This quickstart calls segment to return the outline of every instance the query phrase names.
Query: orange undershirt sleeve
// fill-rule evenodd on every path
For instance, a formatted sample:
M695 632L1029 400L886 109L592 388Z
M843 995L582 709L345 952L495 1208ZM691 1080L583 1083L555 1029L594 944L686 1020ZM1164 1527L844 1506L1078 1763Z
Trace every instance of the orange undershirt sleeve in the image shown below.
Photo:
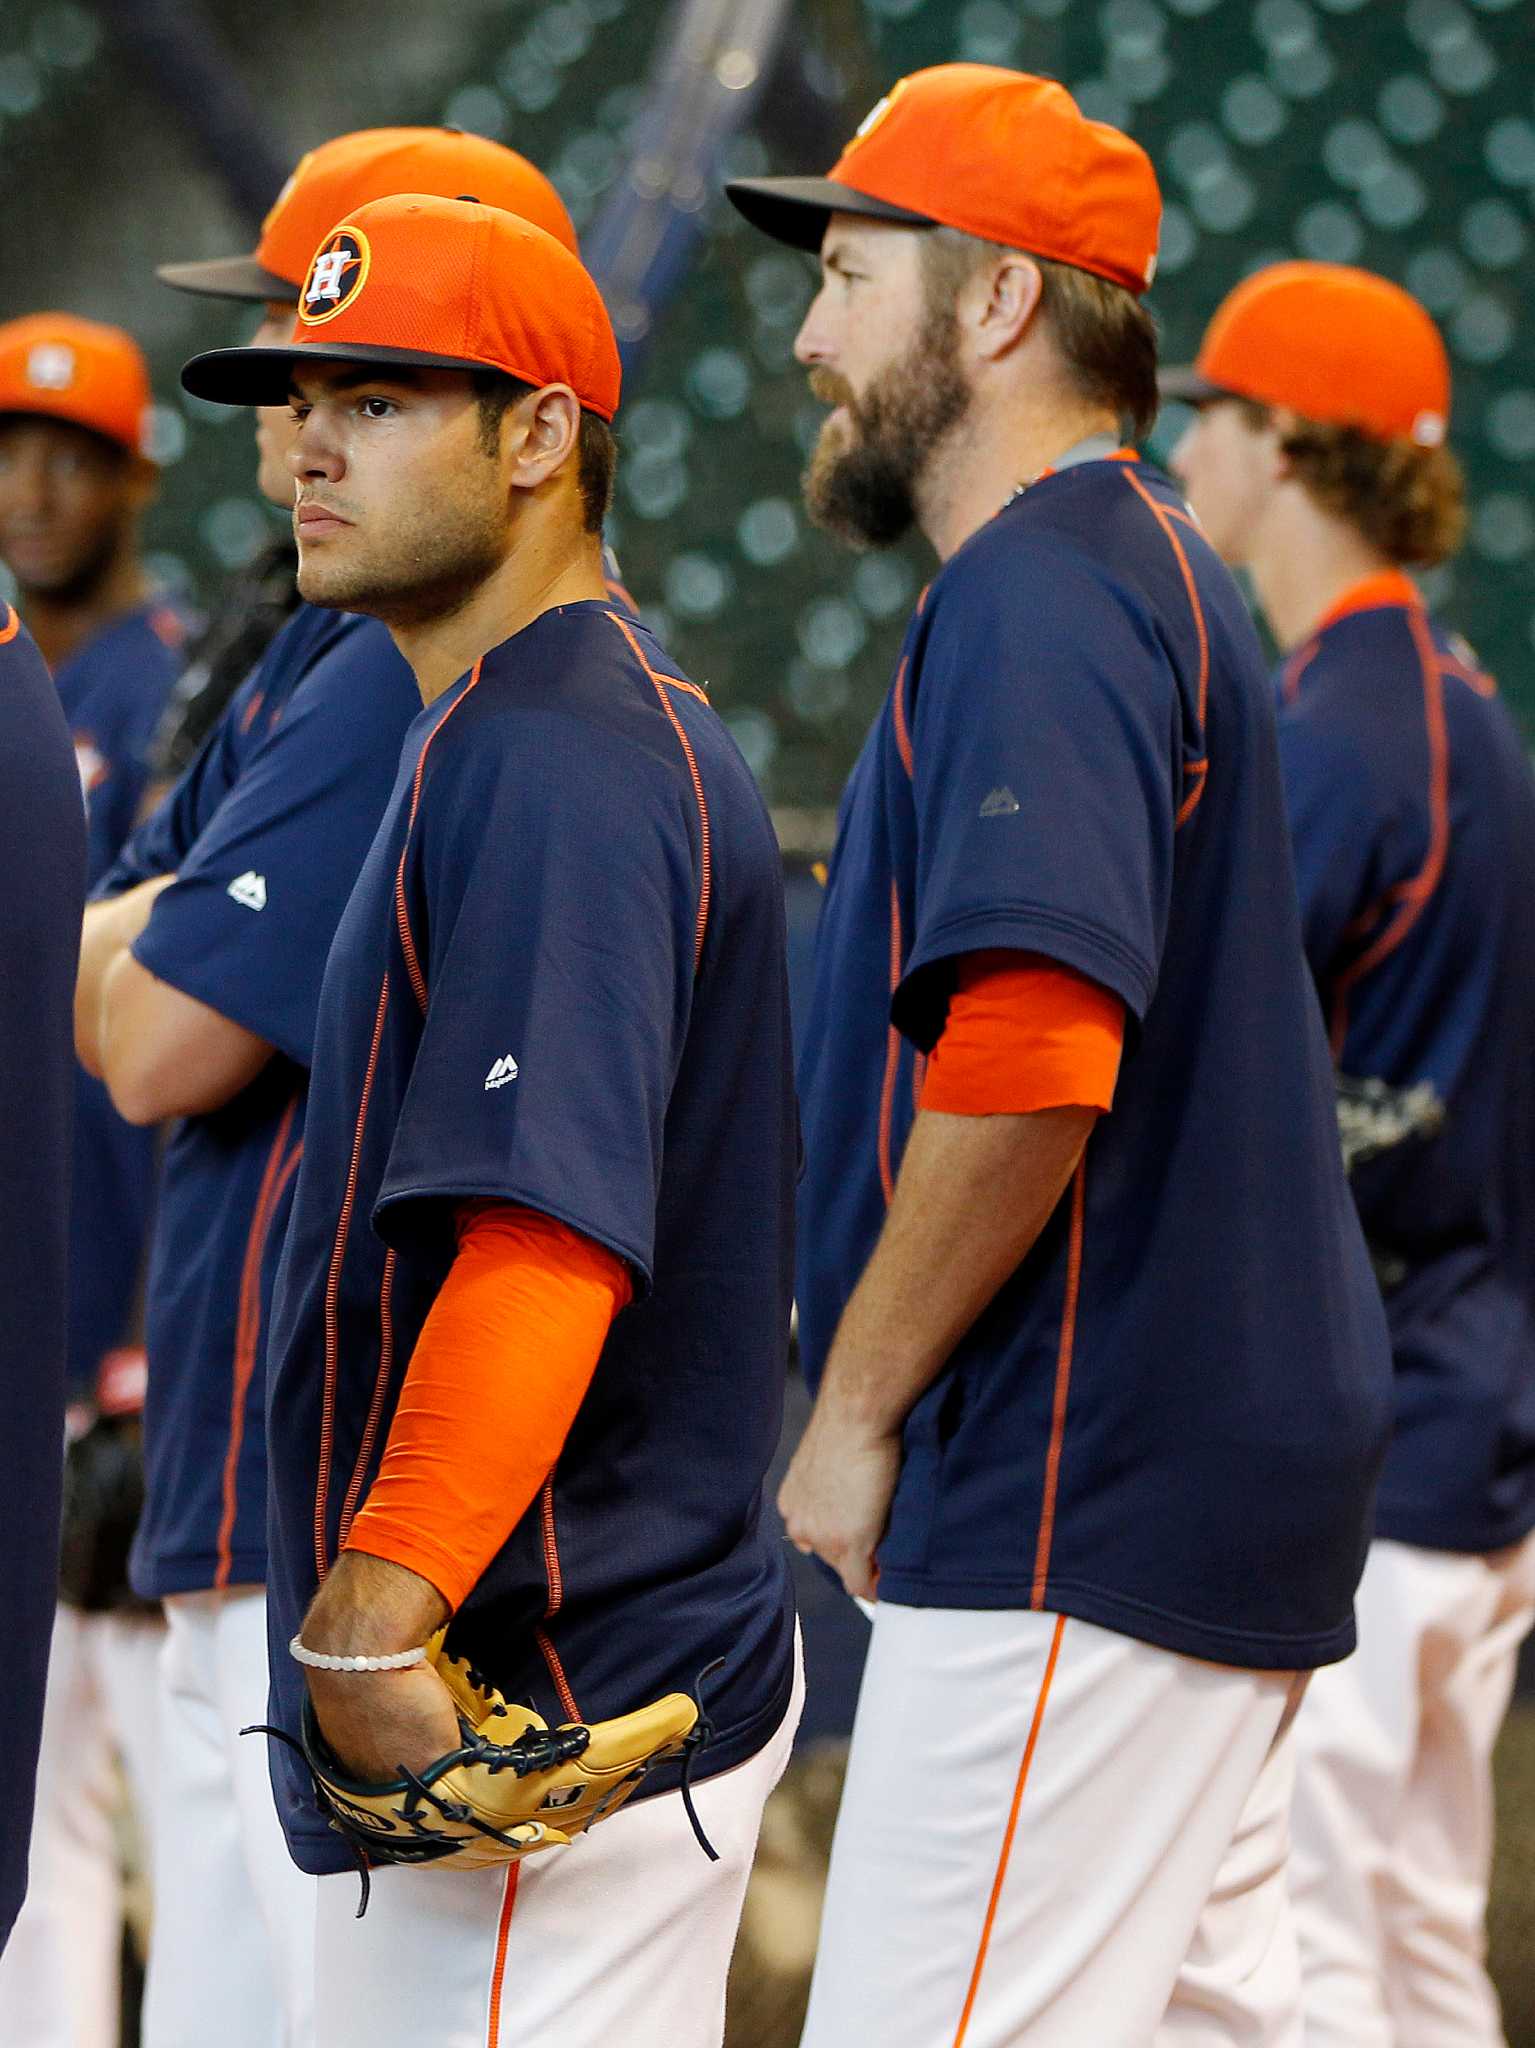
M378 1476L353 1522L344 1546L401 1564L428 1580L456 1610L537 1496L558 1457L592 1377L612 1320L632 1295L629 1269L615 1254L540 1212L508 1203L476 1203L459 1210L459 1250L421 1331L406 1373Z
M1123 1048L1126 1009L1121 999L1088 978L1039 954L989 949L960 957L946 1024L929 1060L921 1101L922 1108L959 1115L1022 1114L1069 1105L1107 1110L1111 1107Z

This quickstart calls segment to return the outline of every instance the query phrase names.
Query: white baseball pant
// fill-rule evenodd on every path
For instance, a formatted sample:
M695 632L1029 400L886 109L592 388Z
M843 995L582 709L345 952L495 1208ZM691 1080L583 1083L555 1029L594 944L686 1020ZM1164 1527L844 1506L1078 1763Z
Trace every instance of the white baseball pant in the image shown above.
M1484 1925L1493 1838L1492 1751L1512 1693L1519 1645L1535 1621L1535 1536L1492 1557L1436 1552L1382 1540L1372 1546L1357 1599L1360 1643L1354 1659L1318 1673L1298 1720L1291 1887L1303 1969L1307 2048L1497 2048L1504 2042L1497 1999L1484 1967Z
M1146 2048L1300 2048L1299 1973L1284 1877L1293 1753L1290 1732L1305 1677L1208 1665L1053 1613L924 1609L878 1603L834 1844L803 2048Z
M507 1869L381 1868L372 1872L372 1897L365 1917L357 1920L358 1880L348 1875L320 1879L317 1933L317 2035L324 2048L376 2048L429 2042L436 2048L718 2048L723 2038L726 1981L765 1802L786 1766L804 1701L799 1654L792 1703L768 1745L749 1761L698 1785L694 1795L699 1818L721 1860L709 1862L692 1834L679 1792L631 1803L563 1850L545 1851Z
M313 2041L313 1947L315 1882L293 1866L278 1821L268 1773L267 1737L239 1737L240 1727L267 1719L268 1665L264 1593L259 1587L173 1596L165 1602L168 1630L160 1693L159 1803L154 1860L155 1913L142 2032L144 2048L308 2048Z
M52 1636L26 1900L0 1963L0 2048L118 2048L125 1887L122 1848L116 1824L124 1776L146 1849L154 1816L157 1670L166 1630L157 1614L86 1613L61 1604Z

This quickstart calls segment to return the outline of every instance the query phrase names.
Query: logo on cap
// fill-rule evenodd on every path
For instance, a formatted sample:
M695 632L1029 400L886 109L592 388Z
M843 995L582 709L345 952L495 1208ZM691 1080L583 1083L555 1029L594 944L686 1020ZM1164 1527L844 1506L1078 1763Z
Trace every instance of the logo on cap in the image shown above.
M854 141L861 142L867 139L883 122L892 110L896 99L909 81L903 77L891 89L871 110L856 130Z
M1442 444L1446 435L1446 423L1442 414L1432 410L1423 410L1418 413L1412 424L1409 436L1415 444L1424 447L1436 447Z
M353 302L365 284L372 256L366 235L349 225L334 231L315 255L303 288L300 317L306 325L321 324L337 316Z
M68 389L75 380L76 358L74 350L66 344L58 342L42 342L33 346L27 356L26 373L28 382L36 389L59 391Z

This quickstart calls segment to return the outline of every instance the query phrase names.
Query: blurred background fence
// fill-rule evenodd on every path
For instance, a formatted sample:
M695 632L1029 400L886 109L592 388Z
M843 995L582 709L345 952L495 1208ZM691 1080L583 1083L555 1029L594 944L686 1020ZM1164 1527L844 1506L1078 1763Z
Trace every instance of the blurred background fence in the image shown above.
M1169 201L1153 304L1169 359L1187 355L1216 299L1248 268L1287 253L1364 262L1406 282L1443 322L1455 366L1454 441L1470 473L1474 513L1467 549L1430 587L1529 721L1535 719L1535 364L1529 324L1535 228L1535 8L1526 0L748 0L326 0L325 6L222 0L8 0L0 14L0 308L8 314L51 303L128 324L152 352L167 482L151 533L164 573L203 589L260 544L273 515L253 494L248 431L240 417L181 397L175 370L190 351L237 338L240 315L156 285L155 262L249 248L257 213L301 149L349 126L441 120L504 138L544 164L561 188L606 278L636 212L661 204L670 241L652 280L657 302L632 343L614 536L628 580L689 671L707 681L774 803L825 814L884 687L901 623L926 571L917 550L855 559L807 534L796 481L819 417L790 352L813 266L749 232L717 197L718 169L821 168L890 80L916 65L966 56L1059 75L1090 111L1130 127L1155 156ZM656 131L654 86L670 81L670 139ZM1164 455L1179 422L1166 417L1150 452ZM713 122L710 150L690 131Z

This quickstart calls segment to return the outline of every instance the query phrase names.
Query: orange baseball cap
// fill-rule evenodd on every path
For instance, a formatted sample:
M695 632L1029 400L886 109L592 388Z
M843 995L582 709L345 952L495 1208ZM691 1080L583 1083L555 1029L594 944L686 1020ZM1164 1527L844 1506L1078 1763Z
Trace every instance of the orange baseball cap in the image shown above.
M194 357L182 371L182 384L195 395L227 404L272 405L287 402L294 365L307 359L502 372L531 385L568 384L586 409L611 420L619 401L622 371L612 325L596 284L575 255L541 228L492 205L413 194L380 199L360 208L327 234L308 265L291 342L280 347L220 349Z
M1338 264L1298 261L1264 267L1245 280L1224 299L1207 328L1194 365L1167 369L1158 378L1162 396L1197 404L1234 396L1290 410L1311 421L1355 427L1380 440L1403 438L1435 447L1445 439L1451 400L1450 366L1443 340L1426 309L1404 289L1373 273Z
M452 129L402 127L357 131L324 143L302 157L264 220L257 249L248 256L160 266L155 274L163 281L184 291L256 302L295 298L317 244L332 224L369 202L405 192L474 200L510 211L544 229L576 255L577 238L567 210L551 182L525 157L499 143Z
M916 72L901 80L868 116L827 176L746 178L727 182L727 195L748 221L790 245L817 252L831 213L848 213L921 229L939 224L1097 274L1140 295L1154 276L1161 214L1160 190L1150 160L1137 143L1114 127L1086 118L1064 87L1050 80L987 64L953 63Z
M135 340L119 328L64 313L34 314L0 325L0 413L28 413L66 421L87 428L138 455L145 451L151 393L146 361Z

